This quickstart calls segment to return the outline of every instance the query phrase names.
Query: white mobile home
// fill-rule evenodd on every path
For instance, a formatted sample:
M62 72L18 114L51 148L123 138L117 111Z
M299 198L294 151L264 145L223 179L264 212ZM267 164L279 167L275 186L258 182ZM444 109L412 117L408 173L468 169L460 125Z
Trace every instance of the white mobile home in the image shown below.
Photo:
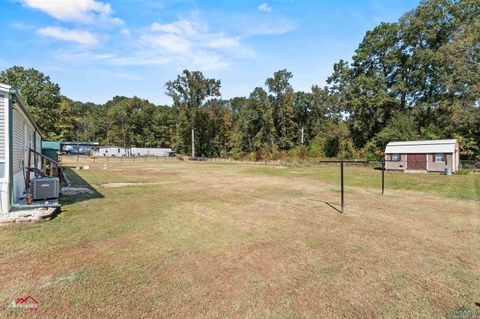
M93 156L99 157L108 156L112 157L135 156L154 156L167 157L174 153L171 148L136 148L138 147L127 148L116 146L101 146L92 152Z
M134 147L130 149L132 157L133 156L153 156L168 157L172 153L172 149L170 148L140 148Z
M27 177L30 173L28 166L30 154L30 149L41 154L41 135L38 128L30 116L21 100L15 90L9 86L0 83L0 186L1 190L0 201L0 214L8 214L12 206L20 202L24 195Z
M118 146L101 146L96 148L96 149L92 151L92 155L98 157L104 156L117 157L129 156L129 149L127 148L122 147Z
M459 146L457 140L451 139L449 140L406 141L394 142L388 143L385 150L386 170L392 170L430 172L444 172L448 169L454 172L458 170L459 164Z

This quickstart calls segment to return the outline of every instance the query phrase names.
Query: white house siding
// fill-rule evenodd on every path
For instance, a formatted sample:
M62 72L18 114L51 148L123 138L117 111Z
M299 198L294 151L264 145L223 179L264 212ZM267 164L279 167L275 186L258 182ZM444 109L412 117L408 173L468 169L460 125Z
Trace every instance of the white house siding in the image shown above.
M35 131L34 127L28 118L18 106L14 104L12 119L12 162L13 184L13 198L14 202L17 202L19 198L23 197L23 193L25 189L25 177L26 171L25 169L28 165L28 149L31 148L39 152L42 150L33 143Z
M12 144L13 148L12 157L12 168L14 176L17 172L21 172L22 166L22 162L25 156L25 151L24 142L25 138L24 131L24 127L25 121L21 113L17 109L13 109L13 118L12 116L13 121L12 130L13 128L12 137Z
M38 152L42 153L41 152L42 146L41 148L42 142L41 137L39 133L37 132L35 132L35 141L36 143L35 148ZM39 160L38 163L38 169L41 169L41 164Z
M8 92L3 92L5 93L0 93L0 214L4 214L9 212L10 207L9 202L9 179L7 157L8 153L8 144L6 139L8 136L8 111L9 99Z
M0 162L4 163L6 158L5 156L6 150L5 143L6 123L6 117L4 116L5 112L6 104L6 98L4 94L0 94Z

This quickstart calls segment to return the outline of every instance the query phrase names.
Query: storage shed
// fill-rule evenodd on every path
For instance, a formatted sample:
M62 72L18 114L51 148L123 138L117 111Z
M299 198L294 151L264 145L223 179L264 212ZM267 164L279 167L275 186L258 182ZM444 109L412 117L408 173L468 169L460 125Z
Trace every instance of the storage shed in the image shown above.
M386 168L388 170L413 171L424 172L444 172L447 168L454 172L458 170L459 162L459 148L457 140L452 139L446 140L409 141L388 142L385 152Z
M44 141L42 141L42 154L43 154L54 160L58 162L58 155L60 151L61 145L60 147L60 142Z

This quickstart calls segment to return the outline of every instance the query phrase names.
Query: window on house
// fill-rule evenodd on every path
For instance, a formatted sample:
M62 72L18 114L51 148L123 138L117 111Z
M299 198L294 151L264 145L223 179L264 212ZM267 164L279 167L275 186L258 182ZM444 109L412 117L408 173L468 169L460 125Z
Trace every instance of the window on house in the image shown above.
M436 153L434 159L435 157L435 162L441 162L445 161L444 156L444 154L442 153Z
M392 154L392 161L400 161L400 154Z

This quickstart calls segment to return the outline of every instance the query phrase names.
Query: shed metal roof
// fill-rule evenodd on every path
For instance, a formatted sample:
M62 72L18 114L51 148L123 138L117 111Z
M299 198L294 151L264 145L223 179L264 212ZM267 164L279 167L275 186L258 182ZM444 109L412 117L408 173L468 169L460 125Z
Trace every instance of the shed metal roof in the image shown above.
M42 141L42 149L49 149L60 150L60 142L48 141Z
M406 153L454 153L457 146L457 139L449 139L447 140L438 140L416 141L407 141L389 142L386 147L385 154L400 153L398 154Z

